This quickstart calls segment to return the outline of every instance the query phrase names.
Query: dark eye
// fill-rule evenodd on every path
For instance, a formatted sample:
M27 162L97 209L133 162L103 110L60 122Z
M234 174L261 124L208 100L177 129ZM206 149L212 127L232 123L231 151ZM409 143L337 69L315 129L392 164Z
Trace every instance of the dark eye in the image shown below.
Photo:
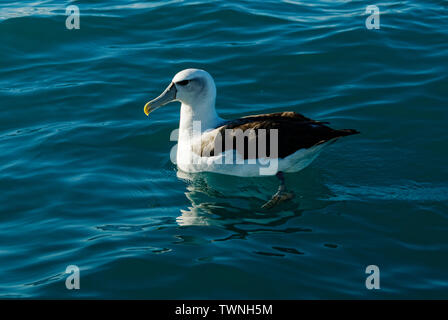
M191 80L183 80L178 82L177 83L177 84L183 86L187 85L190 81Z

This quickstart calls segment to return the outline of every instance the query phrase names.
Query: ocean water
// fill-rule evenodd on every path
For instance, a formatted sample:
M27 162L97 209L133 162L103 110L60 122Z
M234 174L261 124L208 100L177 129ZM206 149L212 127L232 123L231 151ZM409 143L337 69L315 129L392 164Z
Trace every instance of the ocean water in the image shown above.
M136 1L132 0L86 1L1 1L0 11L0 298L135 298L139 299L242 298L302 299L353 298L357 299L448 298L448 172L447 168L448 72L448 2L435 0L373 1L322 0L312 1ZM179 107L173 103L146 117L142 106L161 92L176 72L188 67L203 68L214 76L218 90L217 110L223 117L234 118L249 114L292 110L321 121L330 121L333 128L357 128L362 134L340 140L329 147L304 171L286 175L286 185L296 193L296 199L267 211L259 208L278 189L275 177L242 178L203 173L186 180L170 160L171 132L178 127ZM380 10L380 29L366 29L366 5L377 5ZM368 290L365 285L368 265L377 265L380 271L380 290ZM67 290L65 284L69 264L80 268L80 290ZM66 29L66 6L77 5L80 11L80 29Z

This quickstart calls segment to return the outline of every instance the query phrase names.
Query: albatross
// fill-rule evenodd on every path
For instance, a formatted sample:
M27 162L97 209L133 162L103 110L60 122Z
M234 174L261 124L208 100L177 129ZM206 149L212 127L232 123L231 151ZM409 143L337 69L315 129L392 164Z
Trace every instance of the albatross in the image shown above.
M213 172L223 174L241 176L251 176L274 175L280 180L280 185L277 191L268 202L264 204L262 208L270 208L279 203L294 198L294 194L286 189L284 173L296 172L305 168L317 157L324 147L342 137L360 133L353 129L332 129L324 122L313 120L295 112L289 111L245 116L239 119L227 120L219 117L215 109L216 91L215 83L212 77L208 72L198 69L186 69L176 74L166 89L156 98L148 102L144 107L144 111L147 116L152 112L168 103L176 101L181 103L177 150L175 160L178 168L188 173L199 172ZM243 134L243 144L234 142ZM265 147L261 146L260 141L264 141ZM269 135L270 131L276 134ZM251 145L257 147L251 149Z

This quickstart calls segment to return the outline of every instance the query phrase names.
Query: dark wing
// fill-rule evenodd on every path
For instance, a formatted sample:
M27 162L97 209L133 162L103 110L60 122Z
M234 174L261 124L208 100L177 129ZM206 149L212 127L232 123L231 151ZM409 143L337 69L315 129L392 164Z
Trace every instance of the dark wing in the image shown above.
M258 158L259 152L258 147L256 153L250 152L248 147L249 143L254 142L256 147L259 136L260 129L266 129L267 135L267 151L265 156L270 156L270 150L269 129L278 129L278 154L279 158L284 158L294 153L300 149L309 148L333 139L358 133L358 131L351 129L336 130L326 126L326 122L315 121L295 112L281 112L276 113L247 116L236 120L227 121L207 135L207 138L202 140L201 145L201 156L215 156L219 154L221 150L234 149L244 156L244 159L253 158ZM242 132L251 133L244 135L244 147L240 146L236 143L237 137ZM226 145L224 136L226 132L232 136L233 143ZM219 139L215 138L220 135Z

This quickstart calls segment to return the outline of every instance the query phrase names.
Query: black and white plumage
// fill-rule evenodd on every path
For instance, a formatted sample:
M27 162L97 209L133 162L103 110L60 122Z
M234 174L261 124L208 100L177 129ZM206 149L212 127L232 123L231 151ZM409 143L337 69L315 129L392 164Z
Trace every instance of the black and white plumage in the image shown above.
M324 122L316 121L294 112L282 112L247 116L239 119L231 120L224 120L218 116L215 109L216 89L213 78L205 71L197 69L187 69L178 73L164 92L157 98L147 103L144 110L147 115L151 112L168 103L174 101L181 102L178 146L176 160L178 168L187 172L196 172L207 171L240 176L274 175L280 172L295 172L304 168L314 160L324 147L338 138L359 133L352 129L335 130L331 128ZM255 153L249 151L247 147L253 139L259 139L260 129L272 130L276 129L278 133L277 156L269 161L275 161L275 166L269 170L262 170L267 168L266 160L271 154L269 138L267 142L267 152L263 153L266 157L261 159L258 147ZM235 136L241 132L252 129L252 133L245 138L243 146L238 147L234 144L226 145L223 137L225 133ZM256 160L250 163L249 159Z
M253 130L254 134L248 135L240 151L236 143L232 143L230 147L239 153L243 159L258 158L258 152L254 154L250 154L248 145L253 141L250 140L257 140L259 129L272 130L278 130L278 158L282 159L286 158L301 149L309 149L332 140L342 137L358 133L356 130L350 129L335 130L327 126L328 123L316 121L308 118L298 113L289 111L283 112L246 116L238 119L226 121L212 131L210 135L215 138L202 140L201 151L201 156L216 156L221 152L227 150L224 140L217 142L215 136L219 134L224 137L227 129L231 136L235 136L236 129L244 132ZM269 145L270 146L269 136L267 136L267 155L270 155ZM258 141L254 141L256 146Z

